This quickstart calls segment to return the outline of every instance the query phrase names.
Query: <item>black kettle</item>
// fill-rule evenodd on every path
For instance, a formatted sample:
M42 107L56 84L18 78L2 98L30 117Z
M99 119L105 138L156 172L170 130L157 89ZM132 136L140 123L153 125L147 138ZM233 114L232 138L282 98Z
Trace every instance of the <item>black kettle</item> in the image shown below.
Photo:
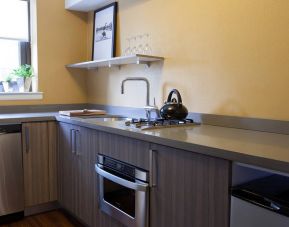
M180 94L178 90L177 89L173 89L169 94L167 100L160 110L160 114L162 118L169 120L182 120L186 118L188 114L188 110L187 109L182 103L182 99ZM172 95L175 94L176 94L177 98L177 101L174 97L172 100Z

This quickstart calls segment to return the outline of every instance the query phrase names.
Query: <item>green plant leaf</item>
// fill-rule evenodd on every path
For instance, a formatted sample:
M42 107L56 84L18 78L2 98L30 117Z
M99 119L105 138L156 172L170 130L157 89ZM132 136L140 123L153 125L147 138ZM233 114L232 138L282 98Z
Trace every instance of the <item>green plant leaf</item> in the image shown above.
M14 76L19 77L28 78L33 76L33 73L32 66L27 64L23 64L25 65L22 65L12 71L11 75L16 75Z

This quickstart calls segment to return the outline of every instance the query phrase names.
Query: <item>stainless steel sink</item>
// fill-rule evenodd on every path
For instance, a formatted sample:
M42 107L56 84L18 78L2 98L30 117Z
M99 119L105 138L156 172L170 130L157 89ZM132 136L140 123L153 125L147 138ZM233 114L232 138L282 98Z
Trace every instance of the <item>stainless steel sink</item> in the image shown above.
M123 121L132 120L124 116L116 115L100 115L98 116L85 116L79 117L84 121L88 123L106 122L119 121Z

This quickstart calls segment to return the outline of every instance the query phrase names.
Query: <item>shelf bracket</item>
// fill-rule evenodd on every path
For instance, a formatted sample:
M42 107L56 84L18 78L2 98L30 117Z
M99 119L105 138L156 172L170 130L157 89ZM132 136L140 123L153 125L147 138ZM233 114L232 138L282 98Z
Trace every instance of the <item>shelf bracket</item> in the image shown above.
M151 65L151 62L145 61L136 60L138 61L135 63L139 64L143 64L147 66L149 69Z
M108 67L111 68L112 67L111 62L109 60Z
M119 65L117 66L120 71L122 66L120 65Z
M145 63L148 68L150 68L151 64L151 62L147 62Z

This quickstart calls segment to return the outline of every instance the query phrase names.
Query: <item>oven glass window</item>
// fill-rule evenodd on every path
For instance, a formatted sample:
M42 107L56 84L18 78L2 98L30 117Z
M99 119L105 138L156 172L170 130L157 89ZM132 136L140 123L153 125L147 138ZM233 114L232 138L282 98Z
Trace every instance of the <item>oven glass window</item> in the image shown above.
M105 178L103 179L104 199L104 200L110 204L124 212L134 218L135 216L135 191L131 189L125 187L121 185L115 183Z

